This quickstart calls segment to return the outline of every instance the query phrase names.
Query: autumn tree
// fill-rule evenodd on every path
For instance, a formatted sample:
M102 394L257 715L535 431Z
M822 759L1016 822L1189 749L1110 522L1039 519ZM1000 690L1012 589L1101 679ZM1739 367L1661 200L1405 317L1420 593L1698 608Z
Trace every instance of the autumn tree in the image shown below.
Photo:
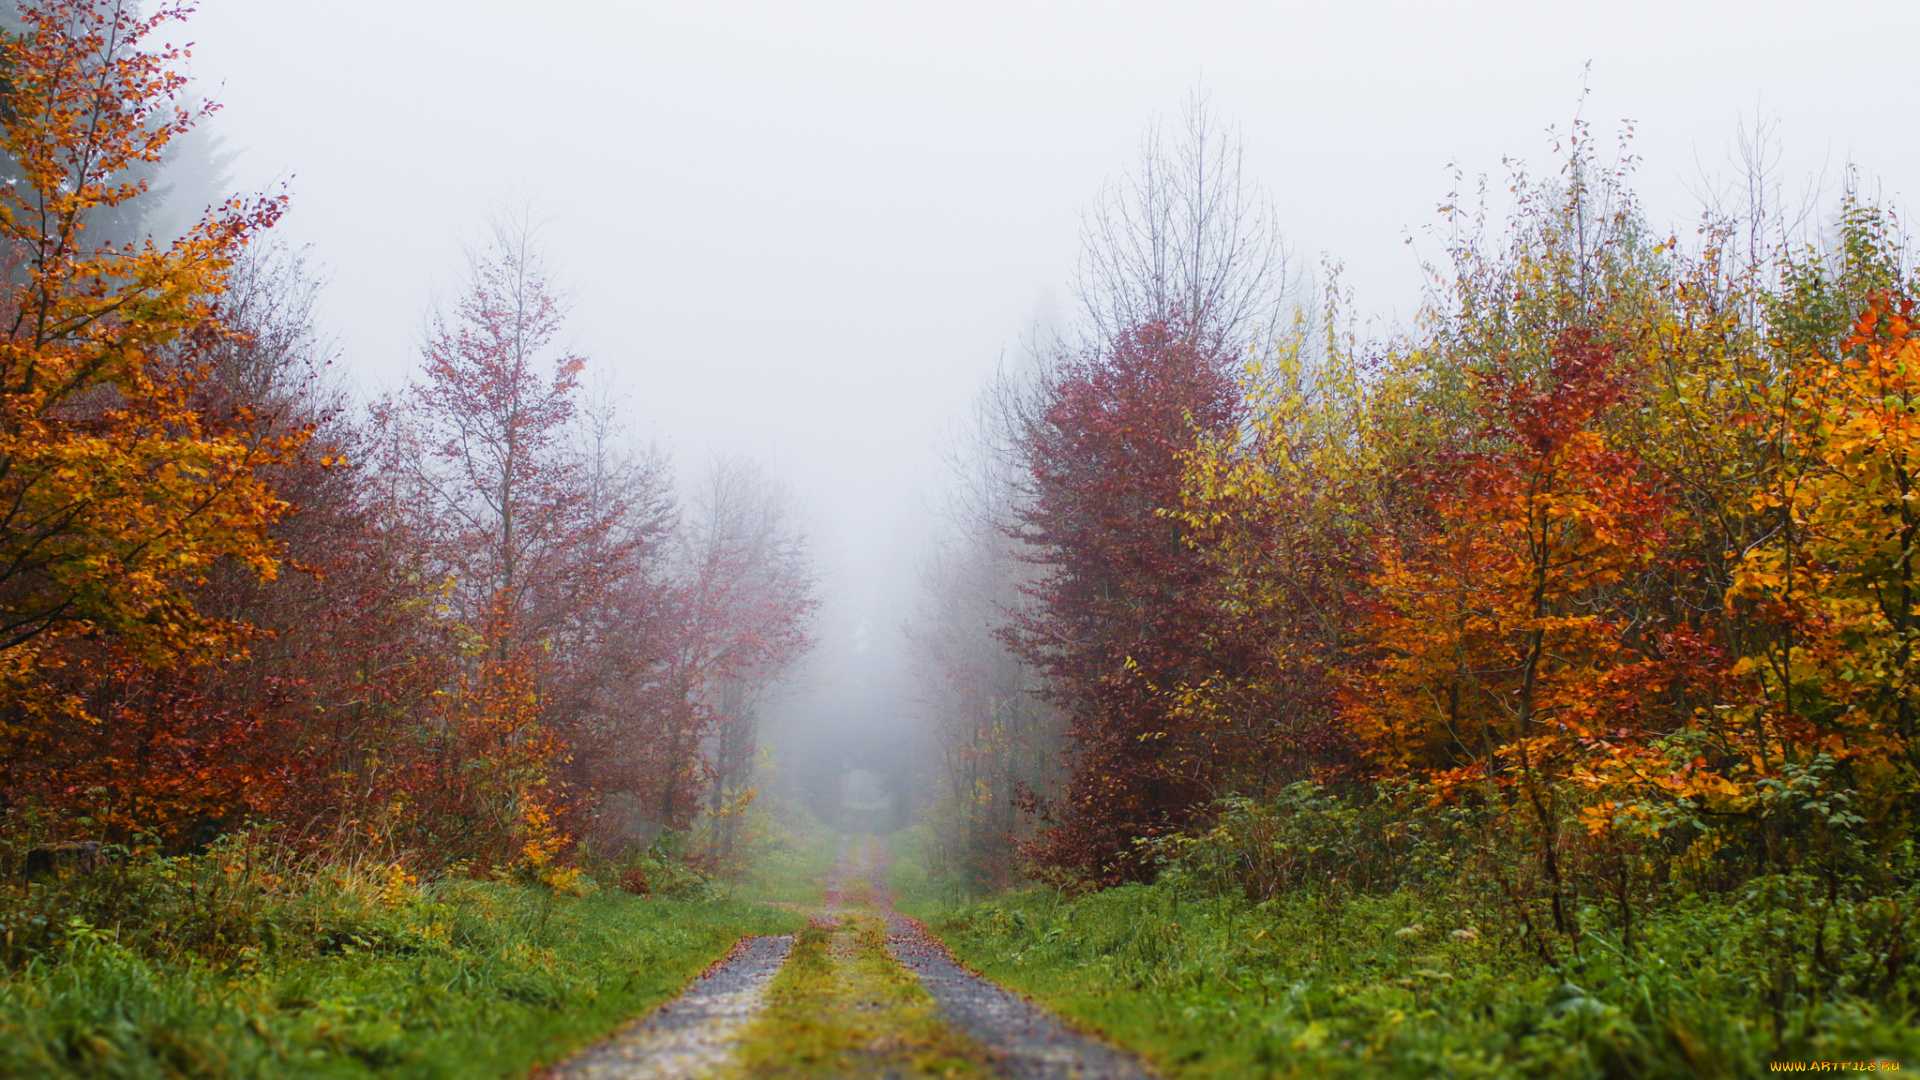
M1302 313L1291 330L1245 370L1245 421L1199 440L1185 460L1187 472L1177 517L1190 543L1217 572L1215 604L1230 617L1242 648L1260 662L1221 672L1182 693L1182 708L1223 721L1262 725L1268 758L1248 772L1275 782L1349 783L1357 778L1359 742L1338 718L1337 687L1358 639L1356 602L1376 566L1370 538L1383 520L1393 520L1396 494L1380 483L1398 447L1397 417L1380 403L1406 399L1417 384L1363 351L1347 332L1336 277L1330 274L1322 310Z
M593 590L583 594L547 640L545 671L546 720L565 739L568 750L558 772L568 790L568 825L603 851L616 851L635 841L634 813L672 770L663 762L663 729L680 710L664 675L676 652L677 596L673 570L682 513L663 454L630 446L618 412L622 400L603 387L586 397L573 438L588 505L620 509L605 532L591 537L581 559L598 581Z
M1754 536L1729 555L1729 616L1739 621L1743 671L1755 678L1762 699L1737 712L1746 723L1727 740L1726 754L1803 768L1812 753L1835 750L1850 771L1859 759L1897 759L1916 734L1905 659L1910 655L1912 513L1906 502L1911 466L1908 444L1913 410L1911 316L1913 283L1902 266L1904 242L1891 215L1850 189L1843 196L1832 244L1788 252L1778 288L1763 296L1773 392L1739 413L1734 434L1758 449L1759 464L1735 493Z
M0 476L7 508L0 529L0 645L16 678L31 670L33 642L55 630L112 633L153 660L215 646L220 630L197 616L180 589L222 558L242 561L263 577L278 571L267 527L285 508L256 473L298 447L300 434L277 440L256 439L245 415L207 416L193 409L191 394L205 375L206 349L224 335L215 304L246 242L277 219L281 199L236 200L210 212L189 235L162 248L149 242L104 248L88 241L86 214L138 198L146 184L119 179L132 163L159 161L169 143L205 115L172 104L184 85L181 49L144 50L145 39L183 14L173 6L142 18L121 2L75 2L35 4L22 10L25 33L5 43L6 108L0 116L6 151L23 178L0 193L0 252L7 261L6 338L0 345Z
M1234 427L1240 416L1233 360L1162 324L1148 324L1120 340L1112 352L1070 359L1061 365L1025 438L1032 497L1018 512L1017 536L1043 570L1030 588L1035 603L1009 627L1008 641L1048 677L1047 695L1067 713L1072 766L1066 794L1052 813L1057 822L1043 838L1042 860L1110 878L1139 873L1132 841L1176 828L1220 793L1226 756L1252 750L1239 738L1248 728L1222 730L1179 712L1177 692L1206 682L1220 667L1242 664L1210 601L1217 574L1187 544L1179 522L1167 515L1178 506L1186 456L1201 437Z
M1633 655L1622 640L1623 627L1592 609L1597 594L1642 570L1661 547L1664 498L1630 450L1611 447L1593 429L1599 415L1619 402L1626 389L1611 350L1576 332L1555 346L1553 365L1536 380L1495 371L1486 375L1485 425L1479 433L1484 448L1439 457L1404 475L1403 482L1427 495L1429 512L1408 528L1385 536L1373 585L1378 603L1367 632L1381 655L1373 675L1353 689L1347 715L1382 760L1397 765L1496 767L1496 751L1525 747L1543 732L1568 729L1569 696L1593 693L1594 683Z
M1247 352L1272 338L1288 303L1287 260L1263 197L1240 171L1240 145L1196 92L1178 138L1168 144L1151 128L1136 172L1108 193L1087 224L1078 289L1086 317L1081 340L1062 354L1019 422L1028 478L1013 532L1040 570L1031 588L1034 604L1007 629L1007 640L1048 678L1047 696L1067 714L1072 776L1038 858L1109 880L1146 873L1132 841L1177 828L1238 782L1221 770L1230 756L1260 769L1253 726L1190 707L1202 686L1260 661L1243 646L1215 589L1221 574L1187 539L1178 520L1186 457L1205 439L1222 437L1238 425Z
M712 465L692 501L692 517L682 535L676 570L674 646L667 672L677 711L669 715L664 766L671 780L660 793L659 821L677 829L689 825L704 787L712 822L712 855L723 864L734 856L741 813L753 799L759 710L765 694L809 645L812 615L818 604L806 536L791 497L759 468L746 460L722 458Z
M246 409L263 438L312 431L301 452L260 472L289 508L270 529L283 557L281 574L264 580L237 563L219 563L184 591L198 612L233 629L233 645L215 655L161 666L142 663L109 636L63 637L50 649L49 687L81 704L94 722L45 731L32 745L15 745L13 798L82 813L113 837L137 831L177 844L200 842L252 819L269 817L306 842L343 837L359 842L374 833L397 843L402 837L390 809L417 790L430 790L411 751L435 695L452 673L454 643L431 615L436 598L417 540L384 499L367 430L325 367L330 354L312 321L317 284L296 256L269 248L252 250L236 267L219 304L220 321L234 332L206 355L208 375L194 390L196 407L216 416Z
M185 235L168 241L107 239L88 226L147 194L149 172L212 108L182 106L184 49L149 44L156 32L185 15L172 4L143 17L131 5L103 0L27 4L2 45L4 151L16 176L0 193L0 259L5 259L4 338L0 345L0 657L10 790L28 788L69 807L78 789L47 791L33 766L61 759L80 720L95 738L118 737L126 726L100 694L69 689L88 672L103 684L223 658L242 647L246 626L209 613L195 595L211 576L231 566L259 581L280 574L282 548L270 530L289 508L270 483L267 470L295 459L310 433L304 423L280 424L246 403L207 393L240 333L221 304L246 245L278 218L281 198L235 199L207 211ZM98 762L115 778L122 810L196 813L162 790L133 791L122 739ZM218 760L200 730L168 730L167 744ZM168 783L193 805L203 798L190 771ZM213 743L246 738L238 727L212 735Z
M1786 631L1744 665L1764 685L1770 715L1745 748L1759 760L1803 765L1810 754L1825 753L1862 773L1892 769L1908 787L1920 762L1920 707L1915 682L1920 666L1913 643L1920 634L1920 594L1913 565L1920 515L1912 506L1920 472L1920 343L1914 332L1912 299L1881 296L1861 314L1843 347L1805 357L1786 432L1788 452L1776 482L1753 492L1755 507L1781 515L1786 527L1744 552L1733 586L1734 597Z
M449 751L467 759L467 766L456 770L481 822L497 836L514 836L548 820L549 780L561 746L542 709L554 638L615 579L626 561L619 545L644 543L644 534L621 528L629 507L611 488L596 493L613 497L599 503L575 444L582 359L556 346L564 312L534 246L533 228L525 214L497 217L486 245L471 255L465 287L452 310L435 315L422 351L424 378L382 408L381 421L392 433L388 465L408 492L460 625L471 638L471 655L457 700Z
M442 523L442 555L454 579L461 611L483 636L487 654L505 662L538 631L533 625L558 607L553 592L576 588L571 576L581 570L574 552L607 525L592 506L568 437L578 415L579 377L586 361L555 346L564 319L561 304L533 246L533 230L526 218L501 217L493 223L486 247L470 256L466 286L451 312L436 313L422 355L425 379L410 388L406 417L417 421L421 466L414 474Z

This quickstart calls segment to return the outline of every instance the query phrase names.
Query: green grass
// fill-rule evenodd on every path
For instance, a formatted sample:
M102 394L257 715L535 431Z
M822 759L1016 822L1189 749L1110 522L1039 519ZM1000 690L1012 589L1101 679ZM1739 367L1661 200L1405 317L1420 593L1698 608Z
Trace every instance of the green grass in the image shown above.
M789 808L782 815L783 824L756 845L751 871L735 892L739 897L762 901L807 906L820 906L825 879L836 855L839 834L800 808Z
M942 910L963 905L969 897L957 884L941 879L930 872L929 848L932 842L932 826L921 824L892 834L886 838L890 857L886 881L900 910L912 912Z
M390 887L316 880L235 906L214 936L195 938L182 923L189 905L145 904L105 930L78 916L65 916L41 946L0 976L0 1074L9 1077L520 1077L606 1034L678 990L741 935L790 932L800 917L758 905L723 901L642 899L610 888L564 897L538 886L462 881ZM0 914L10 940L63 908L31 893ZM208 908L224 902L196 886L194 899ZM86 907L71 897L64 910Z
M919 981L887 955L883 922L870 911L844 916L836 927L814 926L800 933L792 955L768 989L767 1010L745 1034L737 1074L759 1080L801 1080L858 1077L921 1078L971 1078L992 1075L979 1048L947 1026Z
M1680 902L1647 924L1631 957L1619 941L1590 934L1578 959L1557 975L1455 898L1400 893L1339 898L1296 891L1266 904L1137 884L1070 898L1038 888L945 909L903 896L903 907L922 917L972 967L1145 1054L1168 1076L1746 1077L1764 1075L1770 1060L1898 1060L1910 1069L1920 1064L1919 995L1910 966L1885 985L1885 956L1835 956L1844 934L1834 931L1826 977L1810 970L1811 953L1767 948L1769 933L1813 924L1788 912L1766 889ZM1772 987L1797 976L1803 985L1827 985L1776 1016Z

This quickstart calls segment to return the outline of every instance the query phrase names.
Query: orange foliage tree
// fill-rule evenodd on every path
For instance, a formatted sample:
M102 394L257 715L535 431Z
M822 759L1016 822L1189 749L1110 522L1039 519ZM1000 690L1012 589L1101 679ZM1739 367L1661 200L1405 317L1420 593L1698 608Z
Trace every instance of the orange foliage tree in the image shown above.
M172 5L144 18L110 0L47 0L22 8L23 31L0 46L5 76L0 138L19 180L0 188L0 258L6 265L0 300L0 664L7 699L0 737L31 744L52 725L99 722L77 696L49 690L50 642L78 637L108 642L131 663L150 667L217 656L235 647L241 628L198 612L187 591L220 563L238 564L260 579L278 574L281 554L269 528L289 509L264 479L263 469L293 459L310 432L264 426L244 407L209 413L195 396L231 331L219 316L219 299L246 244L280 216L282 198L237 199L210 210L186 236L169 244L95 244L87 233L90 220L142 197L148 184L129 175L154 162L209 109L181 106L183 49L146 47L155 30L184 16Z
M1437 457L1408 470L1405 479L1424 494L1427 512L1382 538L1364 635L1374 658L1344 690L1343 714L1382 766L1440 769L1456 781L1511 776L1565 757L1576 740L1603 736L1620 721L1597 706L1636 678L1644 658L1602 600L1604 591L1643 570L1661 549L1666 500L1630 449L1610 444L1593 421L1627 392L1610 348L1574 331L1552 348L1549 369L1534 378L1503 370L1484 375L1484 427L1476 435L1481 448Z
M1481 375L1483 424L1468 451L1444 454L1408 470L1404 479L1424 496L1425 512L1382 536L1360 636L1370 661L1357 666L1342 688L1342 714L1382 771L1416 770L1433 777L1442 793L1477 785L1495 807L1521 796L1532 813L1557 927L1568 930L1559 863L1560 783L1595 756L1639 752L1656 726L1666 675L1661 653L1620 618L1607 593L1645 571L1662 549L1668 500L1631 449L1611 444L1595 422L1629 392L1611 349L1574 330L1552 345L1545 370L1532 375L1499 368Z

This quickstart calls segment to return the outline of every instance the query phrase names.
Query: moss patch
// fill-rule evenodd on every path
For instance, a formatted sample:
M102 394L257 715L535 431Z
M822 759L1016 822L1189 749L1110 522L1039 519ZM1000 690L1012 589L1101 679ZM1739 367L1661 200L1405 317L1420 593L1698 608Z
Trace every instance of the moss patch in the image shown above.
M884 923L873 913L848 914L831 926L820 920L799 935L790 959L769 988L766 1011L747 1034L741 1048L737 1076L760 1078L864 1077L870 1076L963 1078L993 1076L982 1050L942 1022L935 1004L915 978L892 959L885 949Z

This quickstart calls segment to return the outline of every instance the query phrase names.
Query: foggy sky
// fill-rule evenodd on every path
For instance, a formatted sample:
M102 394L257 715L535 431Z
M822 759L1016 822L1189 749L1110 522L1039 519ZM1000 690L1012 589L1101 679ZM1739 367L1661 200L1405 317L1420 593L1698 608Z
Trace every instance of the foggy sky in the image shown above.
M206 0L182 36L194 40L193 75L226 106L212 123L235 151L242 190L288 181L294 208L279 231L330 271L321 317L363 385L397 385L415 359L423 310L456 279L460 239L476 237L488 201L524 192L551 216L545 246L572 292L574 341L629 394L636 431L696 467L712 451L744 451L766 460L806 498L839 605L824 630L844 652L863 618L870 650L891 633L939 472L938 438L1038 310L1069 314L1081 211L1133 161L1144 125L1204 83L1220 116L1241 126L1249 171L1269 188L1294 251L1341 260L1361 311L1406 317L1419 298L1420 260L1441 254L1428 229L1453 182L1449 165L1502 178L1504 156L1552 169L1547 127L1565 128L1578 107L1604 139L1623 117L1638 121L1639 186L1657 223L1687 224L1704 174L1723 173L1741 124L1774 120L1793 185L1856 161L1893 198L1920 185L1920 145L1889 123L1911 104L1909 49L1920 22L1920 3L1124 3L672 3Z

